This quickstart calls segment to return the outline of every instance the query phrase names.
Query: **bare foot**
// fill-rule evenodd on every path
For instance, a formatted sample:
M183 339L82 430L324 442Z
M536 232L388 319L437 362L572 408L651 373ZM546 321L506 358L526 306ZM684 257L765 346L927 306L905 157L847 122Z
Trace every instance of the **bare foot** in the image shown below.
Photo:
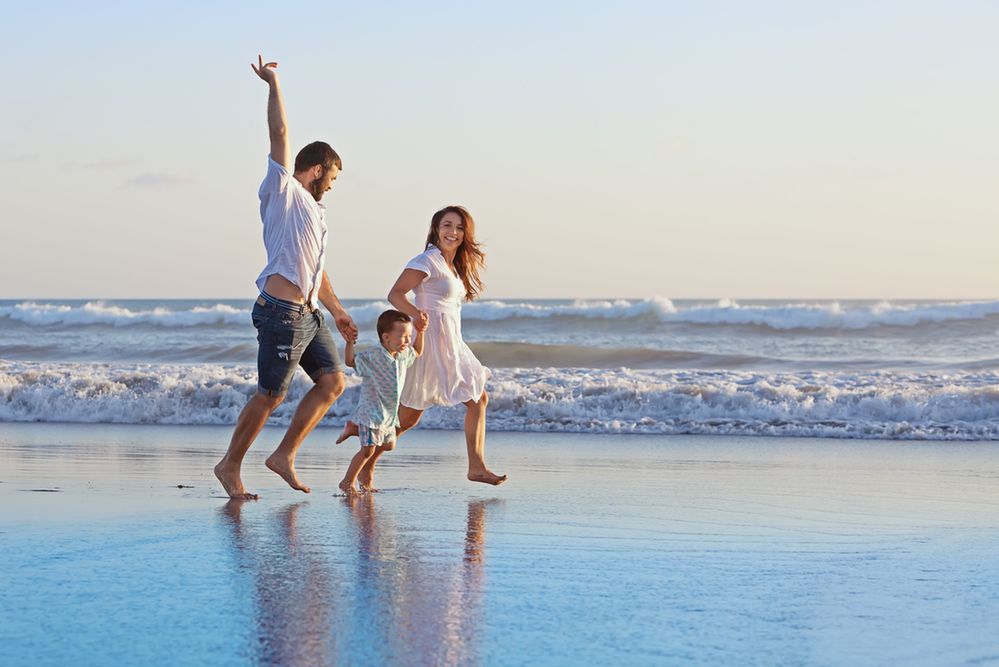
M503 483L507 480L507 475L497 475L487 470L477 473L468 472L467 479L470 481L485 483L497 486Z
M358 494L358 490L346 479L344 479L338 485L340 490L348 497L353 496Z
M373 467L365 466L359 471L358 480L360 486L362 490L373 493L378 492L378 489L373 487Z
M292 461L272 454L265 462L267 468L281 476L289 485L293 489L302 491L305 493L311 493L311 488L303 484L298 480L294 466Z
M247 492L241 481L238 467L233 469L223 460L218 463L214 468L214 474L222 485L224 490L231 499L236 500L253 500L258 499L258 495Z
M342 432L335 442L335 444L340 444L352 436L357 436L359 433L357 424L351 421L349 421L345 424Z

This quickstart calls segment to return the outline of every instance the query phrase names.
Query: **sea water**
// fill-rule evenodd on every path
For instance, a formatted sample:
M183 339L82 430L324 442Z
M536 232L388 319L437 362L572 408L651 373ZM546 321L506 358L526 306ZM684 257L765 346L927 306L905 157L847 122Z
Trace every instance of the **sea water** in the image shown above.
M999 301L717 301L653 298L597 300L486 300L463 305L463 337L491 371L489 427L494 430L614 433L772 435L902 439L999 440ZM232 424L255 387L256 344L248 300L0 300L0 421L20 421L179 424ZM344 301L361 330L360 344L376 344L373 321L390 304L379 300ZM431 408L421 424L437 428L461 428L463 409ZM300 372L286 401L273 416L274 424L287 424L296 400L311 384ZM341 422L356 401L357 379L349 376L347 392L326 417L326 423Z

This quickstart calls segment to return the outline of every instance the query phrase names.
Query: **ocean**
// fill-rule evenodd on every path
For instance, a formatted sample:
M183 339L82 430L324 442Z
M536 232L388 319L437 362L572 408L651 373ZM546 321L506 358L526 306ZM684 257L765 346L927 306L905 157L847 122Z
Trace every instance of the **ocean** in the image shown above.
M794 436L881 439L999 440L999 301L723 301L651 299L594 300L487 300L463 305L463 337L491 371L489 429L507 431ZM255 387L255 337L248 300L0 300L0 421L150 424L232 424ZM344 301L361 330L361 344L375 344L374 319L388 304L377 299ZM460 429L464 410L460 407L428 410L421 424L430 428ZM356 402L357 380L348 376L348 390L323 421L327 425L340 424ZM287 400L272 417L273 424L285 424L310 381L300 373Z

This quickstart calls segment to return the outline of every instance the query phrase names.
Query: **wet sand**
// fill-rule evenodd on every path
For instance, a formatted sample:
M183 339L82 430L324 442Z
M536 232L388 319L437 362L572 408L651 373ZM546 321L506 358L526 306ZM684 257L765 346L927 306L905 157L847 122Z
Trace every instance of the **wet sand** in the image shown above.
M378 494L351 501L333 495L357 441L335 448L333 428L317 431L305 444L297 467L313 494L294 493L262 466L281 430L267 429L247 458L245 482L262 500L228 503L210 472L229 438L228 427L0 424L0 642L3 664L266 664L270 665L415 664L974 664L999 663L999 447L994 443L919 443L747 438L603 436L490 433L489 463L512 480L498 489L465 482L462 436L457 432L413 431L379 469Z

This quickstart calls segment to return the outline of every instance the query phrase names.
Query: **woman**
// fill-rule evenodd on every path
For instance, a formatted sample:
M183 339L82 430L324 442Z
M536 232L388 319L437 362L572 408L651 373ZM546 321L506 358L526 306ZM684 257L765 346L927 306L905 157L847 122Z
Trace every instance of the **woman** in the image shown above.
M484 384L491 373L477 359L462 339L460 318L461 302L475 300L483 286L480 276L485 256L475 239L474 220L462 206L449 206L433 214L425 251L410 261L390 291L389 302L398 310L412 317L416 328L425 330L424 352L409 369L400 400L398 434L417 425L424 410L433 405L452 406L462 402L466 407L464 426L468 457L468 480L497 485L506 481L506 475L496 475L487 468L484 459L485 424L488 399ZM385 448L379 447L359 474L358 481L370 491L375 463L382 452L392 450L393 444ZM409 301L407 294L412 291L415 296L415 304Z

